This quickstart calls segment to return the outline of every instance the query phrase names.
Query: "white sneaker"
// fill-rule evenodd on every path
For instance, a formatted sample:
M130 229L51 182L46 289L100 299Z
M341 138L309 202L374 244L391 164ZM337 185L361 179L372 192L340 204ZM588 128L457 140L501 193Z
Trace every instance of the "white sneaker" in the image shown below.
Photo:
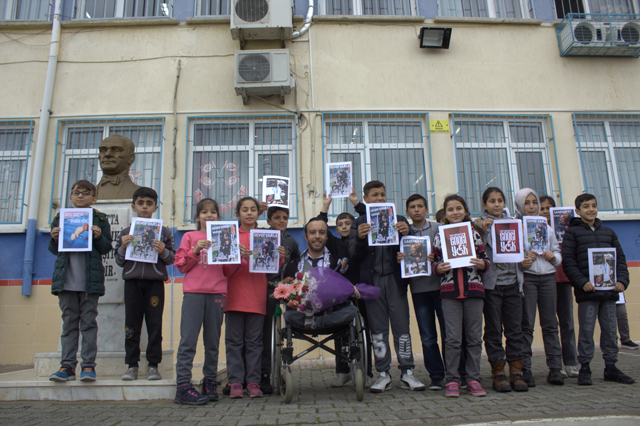
M563 378L567 378L568 376L568 375L565 369L563 367L560 372Z
M139 379L138 378L138 368L136 367L129 367L126 372L122 375L121 380L126 381L130 381Z
M392 388L391 380L391 377L388 372L380 372L377 378L371 387L369 392L376 393L381 393Z
M412 370L408 370L401 376L401 389L408 389L414 391L421 391L426 389L426 386L421 382L417 378L414 374Z
M565 369L568 377L573 378L577 378L579 375L580 367L582 366L578 365L572 366L565 365Z
M349 373L337 373L336 375L336 379L331 385L332 388L337 388L342 387L346 384L352 380L351 374Z

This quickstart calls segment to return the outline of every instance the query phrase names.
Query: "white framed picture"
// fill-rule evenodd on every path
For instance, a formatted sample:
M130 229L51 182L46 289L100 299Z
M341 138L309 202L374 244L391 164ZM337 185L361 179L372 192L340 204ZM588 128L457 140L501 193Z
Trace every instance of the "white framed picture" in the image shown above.
M61 208L59 216L59 223L60 231L58 239L58 252L84 252L92 250L93 230L92 232L93 208Z
M399 245L399 235L395 228L397 221L395 206L393 203L373 203L366 205L367 222L371 225L371 230L368 235L368 244L372 246L376 246Z
M128 246L126 250L125 259L138 262L153 263L157 263L158 257L158 253L154 246L155 240L161 238L163 220L159 219L133 217L129 235L135 236L133 240Z
M472 228L470 222L455 223L457 224L440 225L439 229L439 233L444 262L448 262L452 268L458 268L472 266L471 259L476 256L475 246L473 240Z
M501 219L494 220L491 229L491 236L493 251L493 261L499 263L517 263L523 261L524 255L522 229L522 222L517 219Z
M588 251L589 275L589 279L596 291L614 290L617 281L616 272L617 253L615 248L589 248Z
M525 251L533 251L539 254L549 250L549 240L548 229L549 229L546 218L539 216L523 216L524 242Z
M208 251L208 264L237 264L241 263L241 255L239 245L238 221L207 221L207 228L206 232L207 238L212 244Z
M566 207L553 207L549 209L550 211L550 224L552 229L555 234L558 243L562 243L565 232L568 230L571 218L575 217L575 209Z
M289 177L265 175L263 177L262 200L267 203L268 207L275 206L285 208L289 208L289 196L290 182Z
M409 278L419 276L431 276L431 262L429 262L428 257L431 253L431 242L429 236L403 236L400 245L400 251L405 254L401 262L401 268L402 278Z
M277 249L280 245L280 240L281 232L277 230L272 230L252 229L250 232L250 249L252 253L250 260L249 268L250 272L259 273L277 273L279 268L279 254Z
M334 163L327 163L325 166L325 189L327 194L331 195L332 198L342 198L349 197L353 185L352 174L352 162L338 162Z

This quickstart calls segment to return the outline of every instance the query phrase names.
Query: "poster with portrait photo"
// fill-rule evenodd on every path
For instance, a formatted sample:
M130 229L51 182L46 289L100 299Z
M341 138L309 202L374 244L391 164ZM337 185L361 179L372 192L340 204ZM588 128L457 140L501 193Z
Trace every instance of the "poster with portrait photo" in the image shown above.
M575 208L559 207L550 207L550 223L551 227L555 234L558 243L562 243L564 234L568 229L571 218L575 217Z
M367 222L371 225L371 230L368 235L368 245L374 246L399 245L399 235L395 228L397 221L395 206L393 203L373 203L366 205Z
M206 232L207 238L212 244L207 253L208 257L207 263L211 265L216 264L237 264L241 263L241 255L239 246L238 221L210 221L206 223L207 227Z
M409 278L419 276L431 276L431 262L429 262L428 257L431 253L431 242L429 236L403 236L400 245L400 251L405 254L401 262L401 268L402 278Z
M290 181L288 177L263 175L262 201L266 202L268 207L275 206L285 208L289 208L289 185Z
M444 262L448 262L452 268L458 268L472 266L471 259L476 257L475 246L473 242L473 235L470 221L460 223L445 225L440 225L439 230L439 234L441 241L441 246L443 254Z
M154 246L154 242L161 237L163 220L159 219L133 217L130 229L130 233L134 238L132 242L128 245L126 250L125 259L138 262L153 263L157 263L158 257L158 253Z
M272 230L252 229L250 232L250 249L252 253L250 260L249 268L250 272L259 273L277 273L279 268L279 254L277 249L280 245L280 240L281 232L277 230Z
M61 208L59 216L59 224L60 230L58 238L58 252L84 252L92 250L92 244L93 232L92 230L93 208Z
M617 281L616 272L617 253L615 248L590 248L588 251L589 273L589 279L597 291L614 290Z
M491 229L491 236L493 251L493 261L497 263L517 263L523 261L524 257L522 230L522 222L517 219L501 219L499 220L494 220Z
M524 240L525 251L533 251L538 254L541 254L545 251L549 251L549 243L548 226L546 218L539 216L523 216Z
M326 193L331 195L332 198L344 198L350 196L352 185L352 162L337 162L335 163L327 163L325 167L325 177L326 181L325 186Z

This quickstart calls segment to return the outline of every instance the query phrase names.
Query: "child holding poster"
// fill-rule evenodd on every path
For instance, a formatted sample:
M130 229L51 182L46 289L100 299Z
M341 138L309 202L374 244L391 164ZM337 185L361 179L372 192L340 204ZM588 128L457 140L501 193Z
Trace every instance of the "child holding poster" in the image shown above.
M521 329L522 315L522 287L524 279L520 264L525 267L531 266L532 259L526 258L520 263L494 263L492 268L487 272L482 273L485 292L484 318L485 322L484 339L488 360L492 368L493 388L499 392L510 392L512 388L516 391L527 391L528 387L523 379L522 372L524 355L523 354L525 340ZM493 262L494 250L489 232L495 219L510 219L504 211L505 203L505 196L501 189L493 186L485 190L482 197L484 212L476 223L482 228L484 245L489 259ZM506 380L505 363L509 363L510 383ZM503 347L503 330L507 345Z
M440 296L446 326L445 355L445 384L447 397L458 397L461 377L458 370L461 354L461 342L463 329L465 334L467 355L466 359L467 391L474 396L485 396L486 392L480 384L480 364L482 348L482 315L485 295L480 271L487 271L490 267L480 233L472 226L472 238L477 256L470 260L472 266L453 269L449 263L443 261L443 244L440 234L435 234L433 246L434 260L433 269L441 278ZM443 205L445 212L444 223L449 224L471 222L466 202L459 196L454 194L446 197ZM456 235L451 235L451 239L456 239Z
M263 393L260 388L263 328L266 313L267 301L267 273L251 273L248 264L243 266L229 281L225 313L225 338L228 378L231 398L243 398L243 384L246 384L247 392L251 398L262 397ZM257 228L257 224L260 208L258 201L251 197L243 197L236 205L236 217L240 220L239 234L240 244L245 247L251 247L251 231ZM285 250L284 246L278 246L277 250L280 258L278 268L284 262ZM262 248L258 247L254 253L250 253L250 258L255 254L262 254ZM270 251L269 241L265 240L265 251Z
M555 277L556 267L560 265L562 261L560 250L556 237L550 226L545 223L549 249L544 251L541 255L532 250L527 252L526 256L534 261L530 267L524 269L524 291L522 328L525 339L523 377L528 386L533 388L536 384L531 367L533 335L537 308L540 313L540 324L542 331L547 366L549 370L547 382L553 385L564 385L564 379L561 373L562 367L562 352L558 332L558 324L556 312L557 297ZM540 212L538 195L535 190L528 188L523 188L516 193L515 198L516 217L521 219L525 216L538 216Z
M76 357L80 332L83 340L82 351L82 371L79 380L87 382L96 380L97 328L98 298L105 294L103 256L112 251L112 242L110 225L105 214L92 209L93 213L91 229L83 232L91 232L93 237L90 251L77 252L59 251L60 227L60 214L56 215L51 224L51 237L48 248L50 252L57 256L52 277L51 293L58 296L60 309L62 310L61 359L61 368L50 376L50 381L63 382L75 380ZM97 201L95 185L85 180L80 180L72 186L70 201L76 208L89 208Z

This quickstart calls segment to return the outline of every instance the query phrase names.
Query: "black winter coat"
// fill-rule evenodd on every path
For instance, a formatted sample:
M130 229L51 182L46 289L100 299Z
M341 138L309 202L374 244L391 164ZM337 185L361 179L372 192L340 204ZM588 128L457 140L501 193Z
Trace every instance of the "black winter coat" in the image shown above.
M593 230L579 216L571 219L569 227L564 236L562 247L562 265L565 273L574 288L574 294L578 303L593 300L618 300L619 295L612 290L604 291L584 292L583 287L589 280L588 248L600 248L615 247L617 252L616 267L616 279L627 288L629 284L629 276L625 256L616 233L610 228L603 226L600 219L596 219Z

